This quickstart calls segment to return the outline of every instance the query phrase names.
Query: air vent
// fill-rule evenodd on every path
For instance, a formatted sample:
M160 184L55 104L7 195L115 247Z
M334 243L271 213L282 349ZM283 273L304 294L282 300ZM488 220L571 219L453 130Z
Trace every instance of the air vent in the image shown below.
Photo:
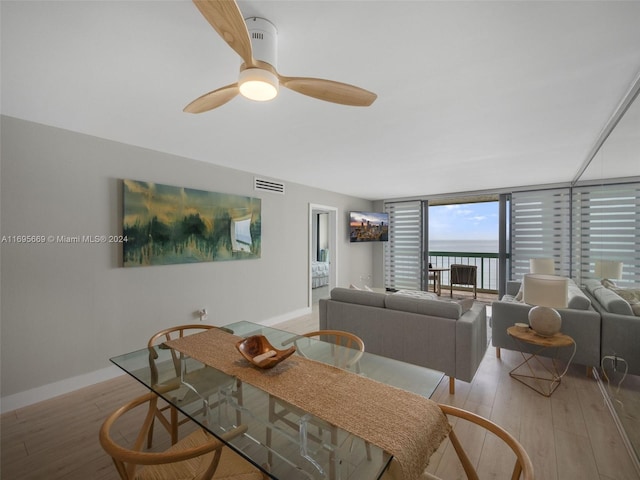
M265 191L274 193L285 194L285 185L282 183L255 177L254 178L254 189L258 191Z
M252 36L253 39L257 39L262 40L264 39L264 34L261 32L252 32L251 36Z

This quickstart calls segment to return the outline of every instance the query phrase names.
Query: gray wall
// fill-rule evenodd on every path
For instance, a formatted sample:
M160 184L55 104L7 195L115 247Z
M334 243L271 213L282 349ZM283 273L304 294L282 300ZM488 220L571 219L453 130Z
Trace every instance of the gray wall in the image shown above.
M350 209L371 209L368 201L286 182L286 196L254 191L252 174L3 116L1 126L1 235L115 235L121 232L121 178L127 178L262 198L262 257L252 260L130 268L121 268L120 244L29 244L1 243L1 391L4 411L16 404L30 402L30 392L35 400L101 379L110 371L108 357L143 347L151 333L172 325L196 321L195 309L208 307L210 323L219 325L241 320L268 323L286 320L308 311L309 202L338 207L338 285L344 286L357 280L362 272L372 273L373 246L348 244L347 213Z

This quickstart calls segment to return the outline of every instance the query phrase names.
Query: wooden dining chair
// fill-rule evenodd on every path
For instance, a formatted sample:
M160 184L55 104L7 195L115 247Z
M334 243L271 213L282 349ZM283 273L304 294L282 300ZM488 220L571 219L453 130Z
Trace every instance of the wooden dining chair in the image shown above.
M311 338L345 348L332 348L331 355L331 363L338 368L347 369L355 369L356 373L360 373L359 362L365 350L365 345L363 340L355 334L339 330L318 330L295 336L283 342L283 346L293 343L298 347L297 353L306 358L304 350L298 343L302 338ZM300 429L298 419L307 413L270 395L269 402L269 422L271 426L277 422L281 422L296 430ZM338 429L334 426L315 418L312 422L318 429L318 437L309 434L310 438L318 439L324 430L330 431L332 444L337 444ZM266 434L266 444L270 447L272 439L272 427L268 426ZM368 460L371 458L370 445L365 443ZM329 478L334 478L333 463ZM269 451L269 462L271 462L271 455Z
M474 424L486 430L497 437L505 443L515 456L514 465L509 478L512 480L534 480L534 472L533 465L527 453L521 444L508 432L503 428L491 421L483 417L476 414L460 408L448 405L438 404L438 405L445 415L459 418ZM448 438L451 443L464 471L465 475L468 480L481 480L472 462L463 447L461 442L456 433L454 428L449 433ZM430 473L425 471L419 480L440 480L440 478ZM386 471L381 480L402 480L395 477L391 472Z
M205 480L212 479L263 480L267 478L259 469L228 447L220 440L202 429L196 430L163 452L141 451L151 425L155 416L158 398L155 393L147 393L122 406L106 418L99 431L99 440L102 447L112 458L121 480ZM141 427L132 445L123 445L120 440L126 437L119 431L129 426L136 412L130 413L137 408L147 405L147 412ZM223 434L224 441L228 441L243 434L247 428L245 424Z
M157 348L164 348L165 342L218 327L204 324L185 324L164 329L154 334L148 341L149 357L149 362L151 373L151 385L162 383L165 387L173 386L173 389L167 389L167 395L171 395L173 404L180 402L185 405L193 401L206 400L206 404L203 404L203 409L215 406L215 402L208 402L211 395L219 393L216 391L196 392L185 388L185 382L191 384L198 384L197 377L205 375L209 378L216 373L207 367L201 367L192 371L186 371L183 357L180 352L170 349L173 369L172 367L168 380L164 374L161 382L157 363L158 355ZM152 444L155 420L159 421L170 434L172 445L178 442L178 427L190 421L188 417L181 418L177 409L171 404L161 401L157 407L149 429L147 447L151 448Z
M349 332L338 330L319 330L302 334L294 337L282 343L283 346L292 343L297 344L298 340L305 338L314 338L338 346L347 348L334 349L332 352L332 364L338 368L347 369L354 369L356 373L360 373L360 369L359 362L365 350L365 345L363 340L355 334ZM297 353L306 358L304 348L298 348Z

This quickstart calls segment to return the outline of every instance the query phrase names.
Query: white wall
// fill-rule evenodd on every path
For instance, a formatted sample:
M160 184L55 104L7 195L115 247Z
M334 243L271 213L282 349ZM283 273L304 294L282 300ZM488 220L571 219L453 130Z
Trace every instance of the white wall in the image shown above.
M262 198L262 250L261 259L133 268L121 268L121 245L114 244L20 244L4 242L1 246L1 393L4 410L104 378L109 357L144 347L150 334L170 325L198 321L193 312L200 307L208 307L210 323L220 325L240 320L273 323L307 312L308 277L308 203L336 206L339 210L339 258L338 285L348 285L363 272L371 273L373 252L370 246L348 244L346 211L372 208L369 201L289 183L284 196L254 191L252 174L2 116L1 123L1 235L117 235L121 230L122 193L120 179L126 178Z
M381 288L385 288L384 261L384 254L385 242L375 242L373 245L372 273L374 286ZM384 201L381 200L373 202L373 211L384 212Z

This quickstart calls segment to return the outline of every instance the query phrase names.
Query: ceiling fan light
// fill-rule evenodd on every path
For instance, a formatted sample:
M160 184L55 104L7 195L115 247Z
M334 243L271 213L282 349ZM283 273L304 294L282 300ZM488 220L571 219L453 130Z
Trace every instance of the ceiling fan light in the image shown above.
M246 98L257 101L267 101L276 97L278 93L279 82L277 77L269 71L258 68L250 68L242 71L240 74L238 83L240 92Z

